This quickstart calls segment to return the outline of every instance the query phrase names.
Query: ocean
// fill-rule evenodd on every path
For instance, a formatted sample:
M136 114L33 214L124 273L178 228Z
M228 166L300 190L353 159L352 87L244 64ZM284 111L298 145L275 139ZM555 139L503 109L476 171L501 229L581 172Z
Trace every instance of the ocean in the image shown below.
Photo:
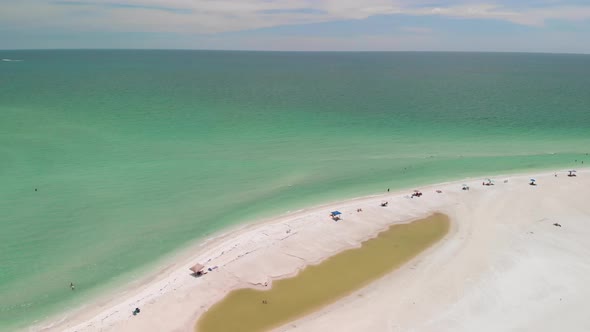
M0 63L0 330L12 330L78 306L118 285L124 285L160 259L225 228L321 203L472 176L581 167L590 161L590 55L475 53L335 53L192 51L50 50L46 51L0 51L0 58L17 60ZM70 282L75 282L76 291L69 290Z

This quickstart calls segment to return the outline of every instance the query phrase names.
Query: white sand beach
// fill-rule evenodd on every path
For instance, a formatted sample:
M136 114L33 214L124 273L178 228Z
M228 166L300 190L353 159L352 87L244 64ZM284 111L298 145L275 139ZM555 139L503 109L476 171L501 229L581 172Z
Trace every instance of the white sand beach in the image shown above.
M324 205L248 226L228 233L195 248L192 254L176 261L135 288L110 300L90 305L83 310L60 318L57 323L44 323L31 327L32 331L192 331L199 316L231 290L240 287L271 287L273 279L294 275L308 264L314 264L340 251L354 247L393 224L407 222L440 211L450 216L452 225L449 234L441 241L400 268L366 287L315 313L280 327L279 331L590 331L590 320L585 303L590 294L590 170L578 170L577 177L570 177L563 170L555 172L492 177L495 186L482 186L483 177L407 190ZM188 268L196 263L218 268L199 278L192 277ZM335 223L328 215L333 210L342 211L343 219ZM418 198L410 198L411 190L421 189L424 195ZM141 313L133 317L132 310L141 307ZM536 178L536 186L529 186L530 177ZM469 185L470 191L462 190L462 183ZM386 208L379 205L384 201L390 202Z

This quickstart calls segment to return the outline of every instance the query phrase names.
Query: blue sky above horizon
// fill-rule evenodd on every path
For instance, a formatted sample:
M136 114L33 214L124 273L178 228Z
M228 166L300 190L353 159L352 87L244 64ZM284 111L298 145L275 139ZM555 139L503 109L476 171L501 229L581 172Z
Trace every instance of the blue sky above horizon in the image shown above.
M159 48L208 49L333 51L343 50L360 51L492 51L590 53L590 0L523 0L519 1L499 0L366 0L362 1L342 0L116 0L109 1L90 0L0 0L0 49L47 48Z

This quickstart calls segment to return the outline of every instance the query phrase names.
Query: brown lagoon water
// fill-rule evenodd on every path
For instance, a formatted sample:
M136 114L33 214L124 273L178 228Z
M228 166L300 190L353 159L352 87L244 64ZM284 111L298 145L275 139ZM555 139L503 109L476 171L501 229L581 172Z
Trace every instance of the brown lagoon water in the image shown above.
M270 290L240 289L232 292L203 315L197 324L196 331L201 332L225 332L229 331L252 332L265 331L293 320L333 302L368 284L403 264L439 240L448 232L450 225L449 218L445 215L438 213L428 217L406 224L394 225L382 232L378 236L363 243L361 247L347 250L329 258L317 265L309 266L294 277L275 281Z

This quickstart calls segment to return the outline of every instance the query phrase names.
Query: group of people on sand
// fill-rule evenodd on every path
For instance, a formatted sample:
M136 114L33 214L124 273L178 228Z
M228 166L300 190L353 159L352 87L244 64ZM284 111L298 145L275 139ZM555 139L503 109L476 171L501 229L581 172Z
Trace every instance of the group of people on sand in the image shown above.
M576 177L576 171L574 170L569 170L567 176L570 177ZM529 184L531 186L537 186L537 184L536 179L531 178ZM487 181L489 182L482 182L482 185L485 186L491 186L495 184L490 180ZM462 190L469 190L469 188L467 185L463 185ZM558 177L558 173L554 173L554 177ZM508 180L504 180L504 183L508 183Z

